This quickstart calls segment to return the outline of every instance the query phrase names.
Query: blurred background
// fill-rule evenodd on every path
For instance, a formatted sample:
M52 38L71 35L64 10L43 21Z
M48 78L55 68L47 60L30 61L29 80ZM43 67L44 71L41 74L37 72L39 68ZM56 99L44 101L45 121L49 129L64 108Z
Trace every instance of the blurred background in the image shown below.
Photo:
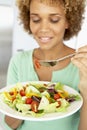
M0 88L4 86L5 84L6 86L6 78L7 70L9 62L9 60L12 54L12 39L13 23L13 13L12 0L0 0Z

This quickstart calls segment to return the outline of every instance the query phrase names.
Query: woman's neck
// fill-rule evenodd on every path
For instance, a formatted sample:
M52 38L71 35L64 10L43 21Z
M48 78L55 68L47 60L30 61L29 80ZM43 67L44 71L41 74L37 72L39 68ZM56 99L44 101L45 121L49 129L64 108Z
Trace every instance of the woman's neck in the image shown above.
M52 50L43 50L40 48L35 49L34 53L34 57L38 58L36 59L45 60L54 60L64 56L73 52L71 52L72 49L68 47L63 44L60 46L61 47L50 49Z

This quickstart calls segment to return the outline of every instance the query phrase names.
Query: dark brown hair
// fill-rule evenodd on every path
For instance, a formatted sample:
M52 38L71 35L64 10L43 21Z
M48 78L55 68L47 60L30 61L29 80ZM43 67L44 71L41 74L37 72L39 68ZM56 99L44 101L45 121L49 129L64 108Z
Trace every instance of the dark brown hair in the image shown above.
M78 34L78 33L81 29L81 27L83 19L83 15L85 8L85 1L87 0L38 0L43 3L46 2L50 4L50 6L56 6L56 4L60 2L62 4L63 4L65 10L66 18L69 24L69 28L67 29L66 29L64 37L64 40L67 40L74 36ZM30 14L29 16L30 12L30 4L32 0L16 0L18 8L19 8L19 17L21 21L22 25L23 24L25 31L26 31L30 34L32 34L32 33L29 26L30 25L29 21L30 23L30 16L29 18Z

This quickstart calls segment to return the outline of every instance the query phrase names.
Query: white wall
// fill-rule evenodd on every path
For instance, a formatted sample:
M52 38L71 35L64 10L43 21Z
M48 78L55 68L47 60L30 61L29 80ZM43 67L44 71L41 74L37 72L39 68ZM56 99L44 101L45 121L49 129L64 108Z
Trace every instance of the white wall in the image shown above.
M0 73L5 70L6 71L8 64L11 54L12 46L11 47L12 43L12 35L13 21L13 8L10 7L12 6L4 6L0 5ZM3 60L4 59L6 60Z
M35 40L25 32L24 31L22 26L18 24L20 23L19 22L17 18L18 14L18 11L15 5L14 6L14 27L13 31L14 29L13 36L13 54L17 52L17 50L28 50L33 48L38 47L38 46ZM78 35L78 37L75 37L70 40L64 43L67 45L73 48L77 48L81 46L83 46L87 44L87 35L86 37L87 31L87 6L86 9L84 16L85 14L85 19L81 30Z
M14 0L0 0L0 5L11 5L13 1Z

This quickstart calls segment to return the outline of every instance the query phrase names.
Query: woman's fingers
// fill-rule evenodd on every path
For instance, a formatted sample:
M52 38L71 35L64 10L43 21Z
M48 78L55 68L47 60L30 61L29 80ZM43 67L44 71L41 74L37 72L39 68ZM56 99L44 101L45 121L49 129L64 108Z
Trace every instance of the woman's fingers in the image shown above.
M71 60L78 68L82 69L83 68L87 70L87 46L86 46L79 48L78 52L76 54Z
M80 47L78 50L78 52L87 52L87 44L86 46Z
M87 58L85 59L84 57L83 59L81 58L82 59L78 58L80 59L74 58L71 60L73 64L74 64L78 67L81 72L86 73L87 76Z

